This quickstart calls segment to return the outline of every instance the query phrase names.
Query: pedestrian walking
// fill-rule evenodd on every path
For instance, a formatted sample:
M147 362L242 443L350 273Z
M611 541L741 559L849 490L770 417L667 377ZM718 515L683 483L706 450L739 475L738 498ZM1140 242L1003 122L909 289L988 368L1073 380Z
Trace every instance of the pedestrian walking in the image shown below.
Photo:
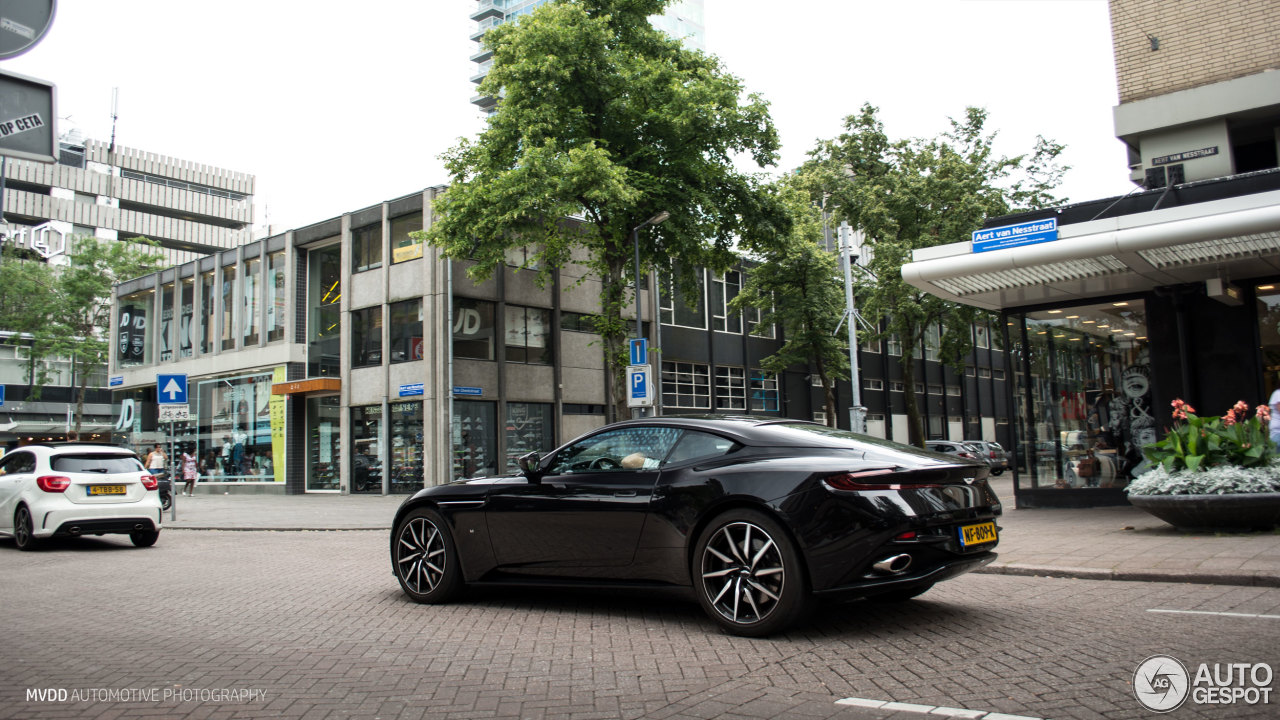
M185 484L184 495L191 497L194 493L194 489L198 476L198 470L196 452L193 446L188 446L181 455L181 467Z
M162 448L161 444L156 443L152 451L147 456L144 462L145 467L154 475L158 476L162 476L166 473L167 457Z

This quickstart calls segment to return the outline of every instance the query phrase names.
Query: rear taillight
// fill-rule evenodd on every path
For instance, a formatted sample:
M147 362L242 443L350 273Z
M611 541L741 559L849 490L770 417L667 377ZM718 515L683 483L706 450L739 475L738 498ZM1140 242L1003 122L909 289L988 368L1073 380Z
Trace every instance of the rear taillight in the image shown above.
M992 459L996 459L996 453L994 450L990 451L989 456Z
M893 539L898 540L912 540L917 539L917 532L913 531L908 531L899 534Z
M158 487L158 480L155 475L149 473L145 473L140 476L141 482L146 490L156 490Z
M972 453L964 451L956 453L960 457L973 459L977 459L976 455Z
M71 482L70 478L63 476L39 476L36 481L39 488L45 492L56 493L64 492L70 486Z
M938 487L934 485L913 483L889 482L898 474L895 468L876 468L827 476L823 479L826 485L834 490L855 491L882 490L901 490L905 485L913 488L924 487ZM899 476L899 480L910 478L908 473L905 478Z

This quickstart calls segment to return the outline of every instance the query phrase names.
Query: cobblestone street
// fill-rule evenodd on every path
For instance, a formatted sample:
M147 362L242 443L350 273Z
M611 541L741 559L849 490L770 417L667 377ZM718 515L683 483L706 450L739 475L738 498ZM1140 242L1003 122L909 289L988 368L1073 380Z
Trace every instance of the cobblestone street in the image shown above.
M895 606L861 603L824 607L792 633L765 641L721 635L694 603L654 594L487 591L448 606L419 606L405 600L389 569L386 531L240 532L169 530L153 549L137 550L119 537L58 542L27 554L0 540L5 649L0 658L0 718L655 718L920 718L919 714L836 704L845 697L1047 718L1150 718L1128 686L1139 662L1153 654L1171 654L1188 665L1245 662L1280 666L1280 618L1154 613L1150 609L1189 610L1280 616L1280 589L1270 588L971 575L940 585L920 600ZM1275 717L1275 705L1208 707L1186 703L1178 718Z

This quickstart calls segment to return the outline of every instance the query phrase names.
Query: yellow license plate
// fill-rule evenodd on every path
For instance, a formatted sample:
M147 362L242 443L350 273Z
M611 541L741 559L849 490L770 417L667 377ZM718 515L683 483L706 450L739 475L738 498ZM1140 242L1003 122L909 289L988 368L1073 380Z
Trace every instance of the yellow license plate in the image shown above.
M127 493L125 485L91 485L87 487L88 495L92 496L101 495L123 495Z
M962 547L994 542L998 539L996 525L993 521L974 525L962 526L959 530L959 534Z

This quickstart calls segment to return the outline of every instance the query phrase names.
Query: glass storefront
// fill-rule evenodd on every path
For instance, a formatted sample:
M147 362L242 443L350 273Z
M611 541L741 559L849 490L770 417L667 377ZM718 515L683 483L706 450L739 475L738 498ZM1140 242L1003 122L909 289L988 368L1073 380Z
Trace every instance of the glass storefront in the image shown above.
M216 482L283 482L283 446L273 442L272 393L273 373L202 380L194 383L197 424L192 439L196 442L200 459L207 469L202 480Z
M1157 440L1157 424L1151 405L1151 373L1147 331L1147 315L1142 299L1113 301L1009 315L1010 361L1013 372L1018 444L1015 452L1020 490L1076 491L1093 488L1120 490L1147 467L1140 447Z
M308 377L337 376L340 372L340 334L342 317L340 303L342 293L341 280L341 245L331 245L310 252L308 275Z
M307 396L306 401L307 462L305 487L307 491L331 491L336 492L340 490L341 445L340 418L340 398L335 395L321 397Z
M510 402L506 405L506 416L504 426L505 460L504 473L519 473L519 467L517 461L519 457L533 451L544 454L555 448L554 436L554 409L551 403L534 403Z
M352 461L351 466L351 482L350 493L381 493L383 484L382 477L381 448L379 440L382 416L382 407L378 405L351 408Z
M454 449L453 478L459 479L496 474L497 465L496 406L494 402L454 400L453 407L452 444Z
M145 290L119 298L119 310L118 341L116 345L117 365L121 367L130 367L152 363L152 344L148 329L148 318L152 315L155 294L153 290Z
M390 418L388 430L390 477L390 493L414 493L424 486L424 446L423 403L419 401L389 403Z

